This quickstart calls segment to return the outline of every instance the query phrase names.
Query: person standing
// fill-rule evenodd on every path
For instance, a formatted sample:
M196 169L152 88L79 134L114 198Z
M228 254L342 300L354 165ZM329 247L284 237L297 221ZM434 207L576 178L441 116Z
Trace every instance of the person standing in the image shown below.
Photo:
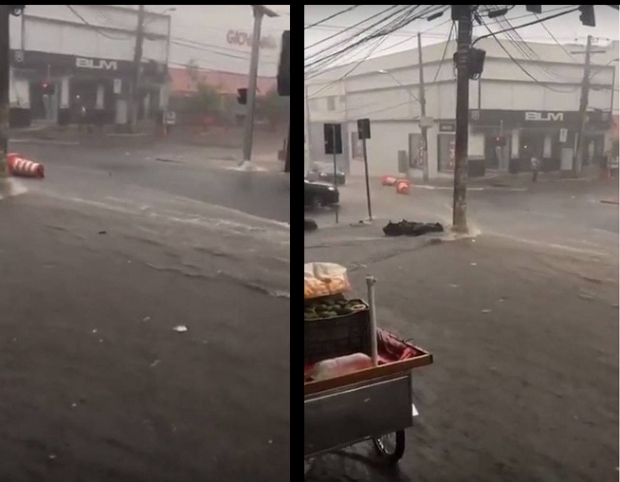
M541 168L541 161L536 156L532 156L530 163L530 166L532 174L532 182L537 182L538 176L538 174Z

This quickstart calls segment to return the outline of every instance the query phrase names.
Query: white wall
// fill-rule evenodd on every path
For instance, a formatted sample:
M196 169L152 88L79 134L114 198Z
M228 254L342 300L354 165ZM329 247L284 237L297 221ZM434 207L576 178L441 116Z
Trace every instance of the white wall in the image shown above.
M416 123L412 122L376 122L371 125L372 138L367 141L367 147L369 175L374 177L389 174L398 174L398 151L401 150L408 152L408 137L410 133L419 133L420 131ZM351 175L362 175L364 167L362 162L351 160ZM349 132L353 132L357 131L357 126L355 122L349 122Z
M137 11L128 9L116 9L101 5L75 5L71 6L83 20L65 5L28 5L22 17L11 20L11 48L99 58L133 61L135 42L135 32L137 24ZM153 60L159 63L165 63L167 54L167 38L169 17L146 14L145 19L145 37L143 45L143 57L147 60Z
M10 73L10 82L9 99L11 108L19 108L26 109L30 107L29 83L27 80L15 78L12 70Z

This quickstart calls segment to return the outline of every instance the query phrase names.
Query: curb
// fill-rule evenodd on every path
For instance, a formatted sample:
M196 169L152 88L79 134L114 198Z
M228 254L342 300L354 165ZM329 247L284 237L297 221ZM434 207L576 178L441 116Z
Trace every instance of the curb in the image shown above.
M0 180L0 201L23 194L27 192L27 188L23 184L16 180L11 178L4 178Z

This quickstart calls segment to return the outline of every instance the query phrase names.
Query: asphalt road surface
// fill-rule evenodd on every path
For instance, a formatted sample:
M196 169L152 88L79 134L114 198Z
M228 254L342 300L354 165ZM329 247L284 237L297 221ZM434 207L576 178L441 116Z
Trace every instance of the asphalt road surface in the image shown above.
M22 183L29 191L0 202L0 323L3 332L1 353L3 394L0 400L0 479L10 481L109 482L150 481L155 482L249 480L260 482L287 482L290 477L290 352L289 265L288 186L281 175L270 173L241 173L225 169L225 163L162 162L153 160L157 153L148 150L88 149L53 145L20 145L18 150L46 164L47 179Z
M13 144L11 148L27 157L44 164L47 178L43 188L78 197L101 198L108 197L131 199L133 187L146 189L162 195L184 197L201 203L217 205L260 217L288 223L290 210L288 176L278 172L242 172L235 170L237 163L230 159L231 150L175 145L156 145L152 148L134 147L95 148L76 145L65 145L51 142Z
M377 278L378 324L434 353L434 365L413 370L413 397L420 413L407 433L407 448L399 466L390 470L379 463L369 442L314 459L310 464L306 482L522 482L615 482L618 478L618 256L599 256L582 251L559 249L546 244L527 244L520 240L488 235L431 245L419 238L385 239L370 228L351 228L348 242L342 234L340 244L320 242L334 236L338 229L327 229L307 234L306 260L315 261L331 260L347 266L357 295L365 296L364 277L369 273Z
M506 188L489 186L472 188L468 191L467 204L468 223L471 231L518 239L531 245L554 246L558 249L610 253L616 256L618 251L618 205L600 203L607 199L618 199L618 184L597 182L577 181L538 184L515 188ZM452 192L451 188L431 189L414 188L409 196L396 195L393 188L381 187L374 183L372 187L373 215L379 224L392 220L403 219L443 223L449 226L452 222ZM341 190L341 207L338 220L341 225L367 218L364 184L353 182ZM332 227L335 223L335 213L329 210L311 214L322 225Z

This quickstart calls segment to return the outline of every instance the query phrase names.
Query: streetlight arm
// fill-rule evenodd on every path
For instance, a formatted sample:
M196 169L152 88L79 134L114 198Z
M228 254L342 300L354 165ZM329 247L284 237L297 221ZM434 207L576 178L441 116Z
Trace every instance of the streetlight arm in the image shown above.
M406 91L415 101L419 103L421 102L418 96L415 95L410 89L410 88L401 83L397 78L388 71L384 70L381 70L377 72L383 74L390 76L389 77L396 83Z

